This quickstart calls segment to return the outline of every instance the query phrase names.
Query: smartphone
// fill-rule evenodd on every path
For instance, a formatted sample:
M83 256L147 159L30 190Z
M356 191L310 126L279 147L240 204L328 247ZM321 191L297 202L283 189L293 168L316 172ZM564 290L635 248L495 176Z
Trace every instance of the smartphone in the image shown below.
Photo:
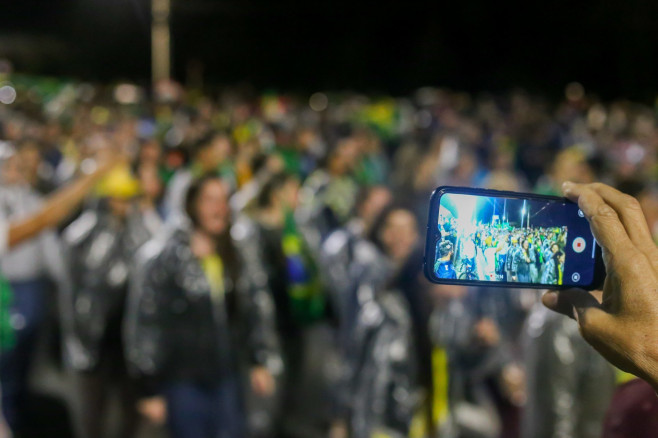
M600 248L594 239L588 222L577 205L565 198L522 193L445 186L437 188L431 196L424 264L425 276L434 283L522 288L563 289L576 287L590 290L600 288L606 275Z

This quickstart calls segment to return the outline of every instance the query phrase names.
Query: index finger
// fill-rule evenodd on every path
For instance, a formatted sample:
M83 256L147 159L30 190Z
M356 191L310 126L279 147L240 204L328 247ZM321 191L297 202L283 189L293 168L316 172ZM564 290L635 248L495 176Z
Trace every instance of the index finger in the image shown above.
M631 260L632 253L638 251L632 242L629 235L621 221L619 216L615 210L607 203L603 199L596 191L586 185L570 183L564 183L563 189L566 196L571 200L578 203L579 207L583 212L588 220L593 234L597 242L608 255L620 256L622 253L627 260Z

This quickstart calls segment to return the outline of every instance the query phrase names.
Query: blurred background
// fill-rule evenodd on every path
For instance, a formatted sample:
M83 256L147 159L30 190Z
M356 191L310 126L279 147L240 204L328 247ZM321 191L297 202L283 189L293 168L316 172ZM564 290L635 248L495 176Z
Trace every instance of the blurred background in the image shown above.
M654 237L658 239L657 165L658 35L654 25L658 3L640 0L618 3L560 1L538 7L527 2L332 1L314 2L243 0L25 0L3 4L0 16L0 217L11 222L31 215L56 190L97 167L106 155L126 155L129 163L110 172L65 223L10 251L0 262L0 347L1 437L168 437L176 438L301 437L499 437L506 438L655 436L656 429L641 419L657 417L658 403L649 385L608 365L580 337L574 321L551 314L539 304L540 291L434 286L421 273L429 194L441 184L559 195L562 182L606 182L639 199ZM553 242L528 241L526 267L540 277L559 262L545 248L565 249L556 232ZM497 269L512 275L513 242L473 236L472 252L497 247Z

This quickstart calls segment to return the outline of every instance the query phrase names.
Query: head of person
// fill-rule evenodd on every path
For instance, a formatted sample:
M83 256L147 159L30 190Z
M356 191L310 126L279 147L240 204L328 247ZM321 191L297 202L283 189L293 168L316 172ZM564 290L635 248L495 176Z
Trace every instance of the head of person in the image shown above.
M194 182L190 187L187 193L185 206L187 215L190 219L195 230L200 231L214 238L217 238L227 233L230 225L230 217L229 201L230 189L228 184L218 176L210 175L202 177Z
M241 268L240 259L237 255L230 233L231 226L229 201L230 193L230 185L221 178L213 174L209 174L194 181L188 190L185 202L186 212L192 224L194 231L201 233L215 240L217 252L221 257L228 274L235 282Z
M137 177L139 181L143 197L150 201L157 202L162 198L164 190L162 179L161 179L157 165L150 162L145 162L140 164L137 170Z
M407 208L399 206L388 206L381 214L371 232L374 241L383 251L387 255L395 262L400 263L404 262L412 253L418 244L419 238L419 233L417 219L411 210Z
M447 241L442 241L439 245L438 251L440 260L449 260L451 257L453 253L453 246L451 242Z
M350 173L356 165L359 158L359 145L354 139L348 138L339 142L329 154L327 161L327 170L334 175L344 175Z
M524 239L521 241L521 245L524 250L526 250L528 249L530 245L528 239Z
M160 162L162 158L162 146L157 140L153 139L148 139L141 144L139 152L138 160L140 165L145 164L151 164L157 166Z
M0 176L4 185L14 185L23 183L25 181L22 163L19 156L16 152L14 148L7 143L0 144Z
M299 180L296 176L282 172L272 176L265 184L261 190L257 199L258 208L263 209L275 208L276 209L289 209L293 210L297 208L299 200L299 196L300 184Z
M216 171L221 164L230 157L231 151L231 143L228 137L221 132L216 134L208 135L202 138L192 145L191 152L194 163L201 168L202 172L207 173Z
M559 245L556 243L552 243L550 249L552 254L555 254L559 252Z

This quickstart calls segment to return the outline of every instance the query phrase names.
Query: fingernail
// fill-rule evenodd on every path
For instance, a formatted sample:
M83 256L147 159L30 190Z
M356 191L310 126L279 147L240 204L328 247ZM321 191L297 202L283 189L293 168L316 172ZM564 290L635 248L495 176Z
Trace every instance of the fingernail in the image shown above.
M571 190L573 186L573 183L569 181L565 181L562 185L562 189L565 194L569 193Z
M557 307L558 301L558 294L555 292L549 291L544 294L543 300L542 300L545 306L551 309L555 309Z

